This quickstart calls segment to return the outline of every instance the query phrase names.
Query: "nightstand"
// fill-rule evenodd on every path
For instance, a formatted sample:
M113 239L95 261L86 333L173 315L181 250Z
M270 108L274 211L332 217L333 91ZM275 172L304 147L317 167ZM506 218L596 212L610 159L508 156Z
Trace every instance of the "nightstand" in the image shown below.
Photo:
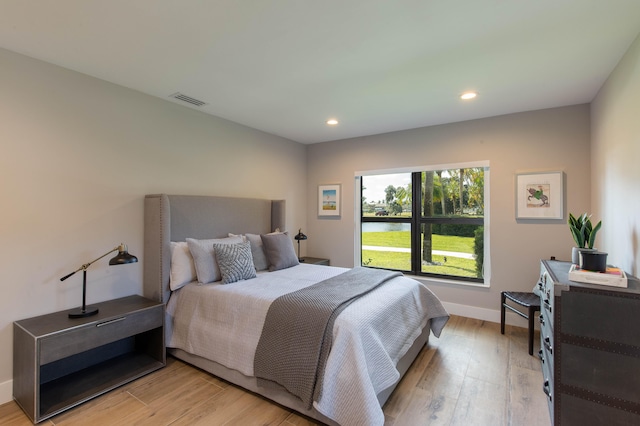
M319 265L327 266L331 265L329 259L310 257L305 257L307 256L300 258L300 262L303 263Z
M34 423L39 422L160 368L166 365L164 338L164 305L139 296L130 296L93 305L100 309L96 316L74 319L68 318L68 310L14 322L13 371L13 397Z

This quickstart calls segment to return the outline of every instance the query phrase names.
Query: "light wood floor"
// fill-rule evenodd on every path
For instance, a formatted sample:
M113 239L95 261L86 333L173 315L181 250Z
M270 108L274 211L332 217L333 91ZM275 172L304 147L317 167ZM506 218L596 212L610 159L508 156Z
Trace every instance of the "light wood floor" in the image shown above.
M432 337L384 407L386 419L385 425L507 425L548 426L550 422L542 382L539 359L527 353L527 333L525 329L507 326L506 334L501 336L499 324L453 316L439 339ZM41 423L43 425L151 425L156 426L173 425L314 425L310 421L264 399L242 390L173 358L169 358L167 367ZM14 401L0 405L0 425L30 425L31 423Z

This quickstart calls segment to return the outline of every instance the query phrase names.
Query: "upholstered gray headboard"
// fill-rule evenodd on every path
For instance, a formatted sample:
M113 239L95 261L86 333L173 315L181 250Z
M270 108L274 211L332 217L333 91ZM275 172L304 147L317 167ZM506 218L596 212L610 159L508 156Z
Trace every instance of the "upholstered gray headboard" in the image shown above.
M270 232L278 228L285 230L285 200L271 200L207 196L191 196L156 194L145 196L144 221L144 238L143 269L144 273L143 292L145 297L166 303L170 295L169 282L170 264L171 258L170 241L183 241L187 238L205 239L225 237L230 233L250 233L261 234Z

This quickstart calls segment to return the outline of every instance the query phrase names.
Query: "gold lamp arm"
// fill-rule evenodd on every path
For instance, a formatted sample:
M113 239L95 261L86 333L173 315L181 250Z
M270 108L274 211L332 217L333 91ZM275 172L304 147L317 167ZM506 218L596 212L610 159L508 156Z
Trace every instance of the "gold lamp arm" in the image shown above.
M60 281L63 281L80 271L86 271L89 266L97 261L114 252L115 251L127 251L127 248L125 244L120 244L120 245L111 250L99 257L94 260L84 264L79 268L71 273L61 278L60 277Z

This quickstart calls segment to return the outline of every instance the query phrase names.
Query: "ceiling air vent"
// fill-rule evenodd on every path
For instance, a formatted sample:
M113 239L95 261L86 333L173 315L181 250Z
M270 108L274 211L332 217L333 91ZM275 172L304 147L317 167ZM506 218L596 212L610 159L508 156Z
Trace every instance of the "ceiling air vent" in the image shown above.
M206 105L207 103L202 101L183 94L179 92L178 92L171 95L169 96L171 97L188 103L195 106L200 107Z

